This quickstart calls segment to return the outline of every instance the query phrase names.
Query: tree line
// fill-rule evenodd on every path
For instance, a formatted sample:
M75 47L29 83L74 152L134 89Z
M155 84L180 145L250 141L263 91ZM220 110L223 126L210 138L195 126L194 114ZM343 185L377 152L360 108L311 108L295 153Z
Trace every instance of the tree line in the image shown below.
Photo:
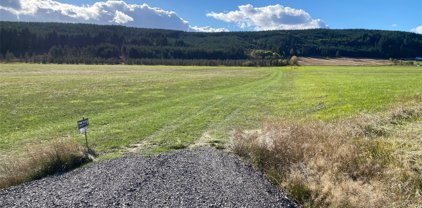
M41 63L74 63L97 64L158 64L181 65L229 65L262 66L286 65L291 56L322 57L389 58L398 59L422 56L422 35L406 32L356 29L350 30L335 30L325 29L247 32L199 33L165 30L133 28L121 26L57 23L0 22L0 59L4 61L19 61Z

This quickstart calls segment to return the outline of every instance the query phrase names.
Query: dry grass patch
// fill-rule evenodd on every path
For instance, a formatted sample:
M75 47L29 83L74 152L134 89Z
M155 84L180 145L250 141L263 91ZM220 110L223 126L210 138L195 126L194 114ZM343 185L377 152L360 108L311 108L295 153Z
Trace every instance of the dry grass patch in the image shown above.
M378 66L393 65L393 62L389 60L383 59L379 59L347 58L315 58L303 57L299 57L298 61L300 65L307 66Z
M48 175L64 172L76 168L90 160L84 152L84 148L71 138L61 138L48 143L33 145L27 147L27 151L21 155L15 155L2 158L0 169L0 188L4 188L19 184L28 181L39 179Z
M320 122L311 122L295 124L286 122L266 123L261 132L251 134L240 132L235 133L234 152L250 160L260 169L266 172L269 179L278 184L292 196L306 207L416 207L421 204L422 178L422 171L421 150L422 129L411 134L403 134L403 130L409 124L422 118L422 105L417 101L394 109L382 115L362 115L355 118L330 123Z

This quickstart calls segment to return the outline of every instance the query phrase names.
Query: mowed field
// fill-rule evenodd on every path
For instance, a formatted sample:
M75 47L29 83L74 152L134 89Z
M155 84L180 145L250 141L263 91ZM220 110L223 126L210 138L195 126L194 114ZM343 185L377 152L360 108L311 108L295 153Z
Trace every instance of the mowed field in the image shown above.
M102 65L54 65L0 64L0 156L23 151L30 145L65 137L71 137L84 144L84 137L77 132L76 121L87 116L90 120L88 139L91 146L104 157L113 157L129 151L151 153L187 147L200 143L220 145L228 141L234 129L259 129L264 121L273 120L291 120L295 121L318 120L332 120L353 116L361 112L378 112L388 108L396 103L422 94L422 68L394 66L354 67L342 66L249 68L233 67L198 67Z

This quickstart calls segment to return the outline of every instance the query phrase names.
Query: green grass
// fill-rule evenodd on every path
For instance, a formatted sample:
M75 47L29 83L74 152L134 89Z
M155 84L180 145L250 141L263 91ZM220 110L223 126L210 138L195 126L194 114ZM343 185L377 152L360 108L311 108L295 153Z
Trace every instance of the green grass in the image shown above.
M364 111L379 111L385 109L389 105L395 102L415 96L422 95L422 69L414 67L405 67L390 66L386 67L307 67L296 73L295 82L296 91L295 93L302 104L297 106L303 109L306 114L310 115L314 118L326 120L348 116Z
M263 121L276 119L299 120L317 119L328 120L351 116L363 111L381 111L399 100L418 95L422 92L422 71L420 67L299 67L294 69L290 67L280 68L202 67L138 66L41 65L17 64L0 64L0 155L24 150L26 145L68 136L73 137L83 144L83 137L76 132L76 121L84 116L90 118L89 139L91 146L101 154L118 155L132 144L145 144L144 149L148 152L158 152L186 147L196 142L204 134L211 135L213 144L226 141L233 129L259 129Z

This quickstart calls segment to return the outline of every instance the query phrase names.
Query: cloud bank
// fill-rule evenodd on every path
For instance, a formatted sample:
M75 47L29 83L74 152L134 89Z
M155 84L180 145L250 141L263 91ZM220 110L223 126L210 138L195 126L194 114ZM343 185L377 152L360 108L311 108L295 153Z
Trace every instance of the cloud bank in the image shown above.
M418 26L410 31L420 34L422 34L422 24L421 26Z
M122 0L109 0L105 2L97 2L91 5L80 6L63 3L53 0L0 0L0 20L5 21L22 21L29 22L33 21L40 22L64 22L77 23L108 24L124 25L132 27L166 29L187 31L210 32L214 32L227 31L227 29L221 28L202 27L190 26L188 22L180 17L174 11L167 11L159 8L151 7L146 4L128 4Z
M201 32L228 32L230 31L226 28L215 28L207 26L205 27L200 27L194 26L190 28L192 31Z
M231 11L224 13L209 12L207 16L226 22L231 23L236 23L240 28L244 29L265 30L279 30L300 29L323 28L327 28L327 25L319 19L314 19L305 11L301 9L296 9L288 7L285 7L279 4L262 7L255 7L249 4L245 5L238 6L238 10L234 11Z

